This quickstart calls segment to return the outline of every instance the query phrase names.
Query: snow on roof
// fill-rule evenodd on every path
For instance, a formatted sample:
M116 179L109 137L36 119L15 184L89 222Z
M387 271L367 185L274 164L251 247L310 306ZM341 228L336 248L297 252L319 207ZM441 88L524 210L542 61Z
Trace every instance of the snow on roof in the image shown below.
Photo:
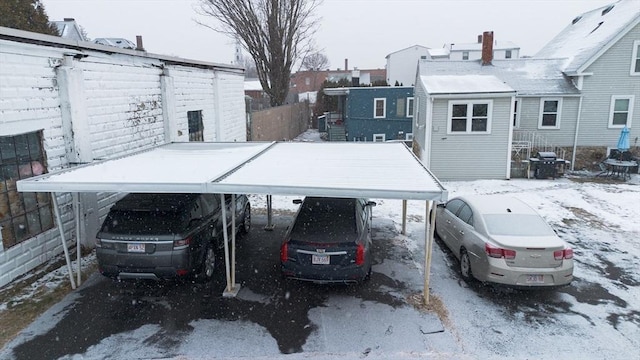
M421 80L426 90L430 94L452 94L475 93L513 93L515 90L493 75L432 75L430 76L421 76Z
M261 84L259 80L245 80L244 83L244 91L262 91L263 89Z
M320 143L300 142L268 143L260 142L208 143L198 142L194 143L172 143L124 157L102 161L18 181L18 191L45 192L120 192L187 193L248 193L282 195L303 195L337 197L368 197L413 200L446 200L447 192L431 172L425 168L403 143Z
M563 59L546 59L520 58L516 59L493 60L491 65L482 66L480 60L470 61L434 61L424 60L419 63L419 75L493 75L508 85L520 95L565 95L580 94L570 80L566 78L562 72Z
M640 23L640 5L638 0L622 0L591 11L578 16L561 32L539 51L534 57L539 58L566 58L564 69L565 73L575 73L583 70L602 49L613 44L617 37L625 33L632 27Z
M433 57L448 56L450 52L448 47L442 47L444 48L430 49L428 50L429 54Z

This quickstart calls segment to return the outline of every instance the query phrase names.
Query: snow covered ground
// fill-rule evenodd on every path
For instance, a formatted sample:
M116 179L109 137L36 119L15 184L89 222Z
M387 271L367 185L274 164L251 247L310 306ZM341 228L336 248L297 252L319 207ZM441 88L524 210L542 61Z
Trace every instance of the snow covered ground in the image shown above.
M520 291L485 286L477 283L468 284L460 280L455 259L436 242L434 248L430 287L431 293L443 301L449 319L443 322L447 333L457 340L455 346L448 349L449 343L428 344L430 358L513 359L640 359L640 219L640 175L634 174L629 181L595 182L592 176L584 175L550 180L487 180L464 182L444 182L450 197L466 194L510 194L521 199L536 209L573 248L575 256L575 279L571 286L554 291ZM398 274L392 269L379 265L374 270L412 281L417 290L421 287L420 279L424 269L424 234L425 202L408 201L407 236L400 235L402 204L398 200L374 199L378 204L374 209L374 222L389 224L396 229L393 244L407 248L417 270L416 275ZM231 344L243 343L238 334L259 333L264 335L236 351L235 357L247 357L280 358L277 346L270 336L253 323L233 322L222 325L216 321L204 320L192 323L194 336L210 336L214 333ZM318 339L340 343L348 335L337 333L313 336L302 353L282 356L287 359L372 358L387 358L390 354L371 349L365 353L350 351L348 347L336 353L322 352ZM108 358L113 344L132 338L144 338L158 330L147 325L129 333L110 337L91 349L89 353L68 358ZM379 311L370 320L372 333L376 322L395 324L396 331L404 331L402 324L414 324L416 312L401 309L396 311ZM62 310L50 311L0 352L0 358L9 355L13 346L50 328ZM332 297L328 303L311 311L309 316L312 321L324 321L332 309L341 309L348 314L349 307L361 307L361 303ZM217 353L209 347L195 348L196 342L185 348L183 359L207 357ZM64 267L54 275L43 278L43 283L33 285L33 289L55 286L56 281L68 281ZM273 208L277 210L296 210L291 197L273 197ZM403 353L402 344L386 344L386 349L392 348L394 357L419 358L426 353ZM131 348L128 354L134 357L163 357L151 349ZM257 209L266 207L264 196L251 196L252 206ZM301 141L318 141L317 132L307 132ZM333 323L350 322L347 318L336 317ZM67 305L76 295L72 295L65 300ZM255 346L262 347L262 351L254 352ZM6 304L0 304L0 311L6 308ZM421 344L409 344L412 348Z

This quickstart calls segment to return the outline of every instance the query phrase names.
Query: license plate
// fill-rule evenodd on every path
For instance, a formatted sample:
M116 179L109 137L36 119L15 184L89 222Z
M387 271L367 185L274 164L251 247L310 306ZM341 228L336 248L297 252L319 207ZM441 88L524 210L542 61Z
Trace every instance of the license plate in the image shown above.
M322 265L330 264L330 256L328 255L312 255L312 264L324 264Z
M130 252L145 252L145 244L143 243L129 243L131 244L127 244L127 251Z
M544 276L542 275L527 275L527 279L526 282L529 283L537 283L539 284L544 283Z

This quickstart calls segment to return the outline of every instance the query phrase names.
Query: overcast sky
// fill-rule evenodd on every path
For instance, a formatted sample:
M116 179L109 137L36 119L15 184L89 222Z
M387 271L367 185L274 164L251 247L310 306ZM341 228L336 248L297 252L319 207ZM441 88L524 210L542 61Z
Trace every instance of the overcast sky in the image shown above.
M615 2L615 0L387 0L325 0L316 13L322 22L315 38L316 46L328 56L331 69L344 68L346 58L350 68L368 69L385 67L387 54L414 45L440 48L446 43L472 43L484 31L492 30L496 41L511 41L521 47L521 55L533 55L581 13ZM193 19L210 20L198 16L193 9L199 2L195 0L42 0L51 21L68 17L74 18L87 32L90 38L105 37L123 37L135 42L136 35L142 35L147 52L220 63L229 63L233 61L235 45L232 40L196 23Z

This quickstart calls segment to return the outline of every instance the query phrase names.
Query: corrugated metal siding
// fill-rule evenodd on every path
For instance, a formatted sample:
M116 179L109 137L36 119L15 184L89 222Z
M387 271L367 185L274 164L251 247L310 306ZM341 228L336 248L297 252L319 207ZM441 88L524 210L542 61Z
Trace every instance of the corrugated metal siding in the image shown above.
M611 95L634 95L633 123L630 132L630 140L640 136L640 76L630 76L632 50L634 40L640 40L640 25L637 25L590 66L584 71L593 75L585 77L582 93L584 97L578 142L578 146L616 146L620 132L619 128L608 129Z
M506 176L508 149L511 98L497 98L493 100L491 134L447 134L448 99L436 99L433 104L433 132L431 138L432 145L430 169L440 180L504 179Z

